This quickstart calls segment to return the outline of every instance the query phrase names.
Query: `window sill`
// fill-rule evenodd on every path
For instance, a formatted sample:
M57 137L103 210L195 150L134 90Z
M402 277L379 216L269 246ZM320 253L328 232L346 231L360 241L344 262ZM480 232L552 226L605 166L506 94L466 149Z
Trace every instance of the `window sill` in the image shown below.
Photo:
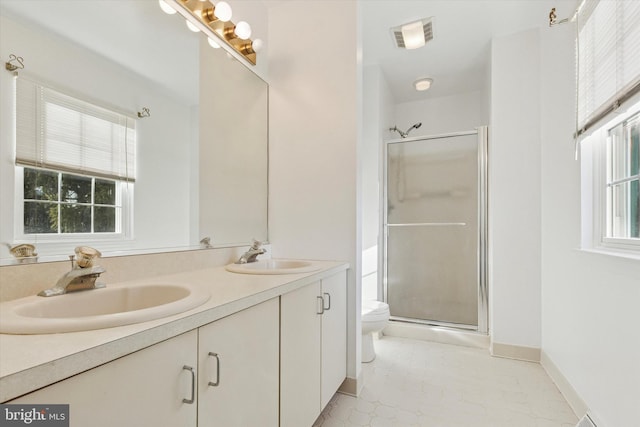
M595 254L613 257L633 260L640 261L640 254L639 252L610 248L599 247L595 248L576 248L577 251Z

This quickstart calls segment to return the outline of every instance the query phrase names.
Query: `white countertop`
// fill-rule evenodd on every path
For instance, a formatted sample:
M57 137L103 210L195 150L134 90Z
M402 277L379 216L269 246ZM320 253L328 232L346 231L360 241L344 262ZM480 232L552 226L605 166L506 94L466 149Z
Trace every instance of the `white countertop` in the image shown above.
M212 295L206 303L183 313L151 321L112 328L59 334L21 335L0 334L0 402L4 402L113 360L196 328L249 307L276 297L347 269L349 265L345 262L327 261L313 261L321 270L309 273L274 275L258 275L230 273L223 266L120 283L133 285L146 283L185 284L206 287Z

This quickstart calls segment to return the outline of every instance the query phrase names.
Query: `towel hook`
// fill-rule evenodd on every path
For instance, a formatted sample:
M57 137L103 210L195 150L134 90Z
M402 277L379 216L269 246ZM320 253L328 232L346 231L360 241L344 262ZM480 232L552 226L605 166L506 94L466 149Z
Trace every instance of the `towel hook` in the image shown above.
M149 117L151 116L149 108L145 107L143 107L142 110L137 113L138 117L141 118Z
M11 54L9 55L9 59L10 60L5 63L5 68L9 71L15 71L19 69L24 69L24 59L21 57Z

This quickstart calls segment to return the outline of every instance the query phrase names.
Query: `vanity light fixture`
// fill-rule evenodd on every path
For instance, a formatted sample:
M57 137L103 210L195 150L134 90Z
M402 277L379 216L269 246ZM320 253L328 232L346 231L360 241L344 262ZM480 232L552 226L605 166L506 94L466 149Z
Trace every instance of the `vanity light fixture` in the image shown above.
M231 48L253 65L256 65L256 54L263 45L262 41L250 39L252 32L251 27L246 21L240 21L236 24L230 20L232 15L231 7L223 1L213 3L208 0L161 0L174 9L187 20L187 24L192 31L196 28L208 37L208 42L212 47L221 46L225 44Z
M414 82L414 86L416 91L424 91L428 90L431 86L433 82L433 79L429 78L421 78L415 81Z
M263 43L262 39L257 39L251 42L247 43L246 43L240 46L240 52L244 55L254 54L258 52L262 49Z
M252 31L250 26L247 22L243 21L239 21L236 25L234 30L236 35L241 39L246 40L250 38L251 37L251 33Z
M163 12L164 12L167 14L172 15L176 13L177 11L163 0L159 0L159 5Z
M202 16L206 22L212 22L218 20L224 22L229 22L232 16L232 10L229 4L223 1L219 1L216 5L202 10Z
M221 46L214 40L210 37L208 37L208 43L211 47L215 49L219 49Z
M432 18L426 18L398 26L391 29L392 36L397 47L405 49L414 49L422 47L428 42L433 39L433 25Z
M237 25L231 26L226 26L223 33L225 38L229 41L234 40L232 39L238 38L242 40L246 40L250 38L251 34L251 28L249 24L244 21L240 21Z
M200 29L188 20L186 20L186 25L190 31L197 32L201 31L200 30Z

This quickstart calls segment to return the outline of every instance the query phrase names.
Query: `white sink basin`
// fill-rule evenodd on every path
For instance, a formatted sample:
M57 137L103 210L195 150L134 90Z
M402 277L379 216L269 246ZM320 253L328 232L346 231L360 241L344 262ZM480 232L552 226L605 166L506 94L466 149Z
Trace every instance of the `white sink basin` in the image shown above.
M17 334L40 334L70 332L99 329L125 325L157 319L180 313L196 307L206 302L210 296L208 292L195 287L170 284L149 284L132 286L116 286L77 292L51 297L32 296L11 301L0 304L0 333Z
M312 272L320 269L321 267L310 261L298 260L267 259L245 264L230 264L225 267L230 272L246 274L292 274Z

